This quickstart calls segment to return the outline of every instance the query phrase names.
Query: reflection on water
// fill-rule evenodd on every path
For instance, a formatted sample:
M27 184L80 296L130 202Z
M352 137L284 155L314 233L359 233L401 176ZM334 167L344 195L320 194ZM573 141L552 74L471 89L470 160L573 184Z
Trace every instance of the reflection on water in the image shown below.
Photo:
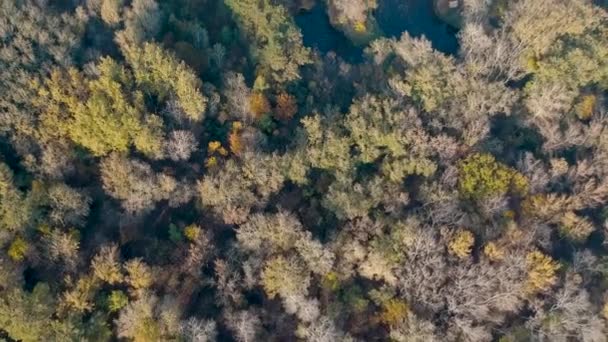
M380 0L375 16L379 25L385 36L392 37L399 37L405 30L415 37L424 36L432 42L434 48L447 54L455 54L458 49L458 42L456 36L457 31L439 19L435 14L433 8L433 0ZM322 53L333 51L350 63L357 63L363 60L363 47L357 47L341 32L330 24L325 5L319 0L317 5L311 11L303 11L295 17L295 21L302 31L304 44L310 47L318 49Z

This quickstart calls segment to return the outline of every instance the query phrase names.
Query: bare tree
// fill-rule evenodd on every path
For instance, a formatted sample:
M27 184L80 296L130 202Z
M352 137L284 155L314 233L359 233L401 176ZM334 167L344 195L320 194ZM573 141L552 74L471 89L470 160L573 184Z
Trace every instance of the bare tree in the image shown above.
M192 153L198 149L198 144L192 132L187 130L179 130L175 131L172 131L169 136L169 139L166 144L165 149L165 153L168 158L174 161L187 160L189 159Z

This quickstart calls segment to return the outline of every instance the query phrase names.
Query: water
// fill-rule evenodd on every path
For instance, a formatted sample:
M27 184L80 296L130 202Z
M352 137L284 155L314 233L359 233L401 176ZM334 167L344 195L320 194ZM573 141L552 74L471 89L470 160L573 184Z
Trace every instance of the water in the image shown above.
M406 31L414 37L424 36L431 41L435 49L448 54L455 54L458 50L458 42L456 36L457 30L442 21L435 15L433 7L433 0L380 0L378 8L375 13L378 24L384 35L388 37L400 37L402 33ZM356 46L340 31L331 26L325 7L319 0L317 5L310 11L300 13L295 18L296 23L302 31L304 44L309 47L317 49L323 53L333 51L350 63L357 63L363 61L363 47Z
M323 53L333 51L346 61L352 63L358 63L363 61L363 47L357 47L340 31L335 28L330 24L330 20L327 13L326 6L319 1L310 11L303 11L295 17L296 24L299 26L302 32L304 45L318 50Z
M425 36L432 44L434 48L447 54L453 54L457 53L459 45L456 37L457 31L446 23L442 21L436 16L433 6L433 0L381 0L375 15L381 28L387 37L400 37L403 32L407 31L411 36L416 37Z

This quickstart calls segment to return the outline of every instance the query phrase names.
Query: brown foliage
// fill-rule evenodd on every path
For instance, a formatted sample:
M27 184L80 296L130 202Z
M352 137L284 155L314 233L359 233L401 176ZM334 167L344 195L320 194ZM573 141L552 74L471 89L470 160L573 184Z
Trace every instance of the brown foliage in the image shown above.
M269 101L263 93L256 92L250 96L250 104L251 110L255 117L258 119L271 111L271 107Z
M276 101L277 102L275 110L275 117L280 120L285 121L289 120L297 113L298 109L297 103L295 98L291 95L283 92L277 96Z

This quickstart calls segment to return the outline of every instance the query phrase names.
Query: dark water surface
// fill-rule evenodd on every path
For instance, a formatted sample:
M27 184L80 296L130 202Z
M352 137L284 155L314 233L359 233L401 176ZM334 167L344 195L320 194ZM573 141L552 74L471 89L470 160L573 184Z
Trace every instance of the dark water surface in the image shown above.
M380 0L378 8L375 12L375 16L384 36L391 37L399 37L405 30L415 37L424 36L432 42L434 48L448 54L455 54L458 49L458 42L456 36L457 31L442 21L435 15L433 7L433 0ZM296 23L302 31L304 44L309 47L318 49L322 53L333 51L350 63L357 63L362 61L364 47L355 46L342 32L334 28L330 23L325 5L319 0L312 10L303 12L295 16Z
M333 51L349 63L358 63L363 61L363 47L357 47L340 31L333 27L330 22L325 5L319 0L316 0L319 2L309 11L303 11L295 17L296 24L299 26L302 32L304 45L318 50L323 53Z
M391 37L400 37L403 32L407 31L411 36L416 37L425 36L432 44L434 48L447 54L455 54L458 50L457 30L453 28L438 18L434 11L433 0L380 0L375 15L380 26L385 35Z

